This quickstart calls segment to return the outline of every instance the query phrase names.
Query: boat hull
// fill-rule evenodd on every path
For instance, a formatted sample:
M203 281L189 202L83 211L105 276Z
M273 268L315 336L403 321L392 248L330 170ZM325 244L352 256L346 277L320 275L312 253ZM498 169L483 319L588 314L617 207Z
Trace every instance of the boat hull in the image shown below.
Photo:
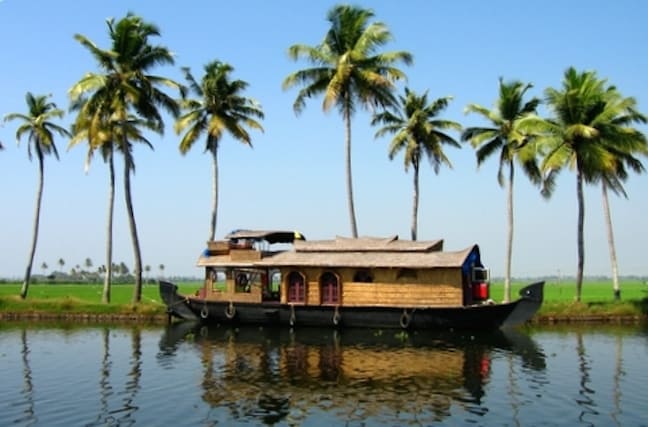
M177 291L177 286L169 282L160 281L160 294L167 307L167 311L170 316L185 320L198 320L204 323L232 325L240 324L297 327L302 326L318 327L424 329L492 329L515 326L526 322L536 313L542 303L544 282L537 282L526 287L520 291L520 298L514 302L499 304L485 304L462 307L430 307L422 308L380 307L315 306L294 304L229 302L205 300L197 297L180 295Z

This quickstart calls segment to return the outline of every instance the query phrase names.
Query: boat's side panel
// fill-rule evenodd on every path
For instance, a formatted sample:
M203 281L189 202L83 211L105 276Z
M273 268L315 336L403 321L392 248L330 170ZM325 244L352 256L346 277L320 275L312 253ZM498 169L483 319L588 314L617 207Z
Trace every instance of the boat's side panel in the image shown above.
M212 301L204 301L189 299L188 304L192 311L203 321L207 323L236 324L269 325L280 325L280 310L279 306L257 304L241 303L236 304L232 303Z
M477 310L462 307L452 308L433 308L417 309L370 307L357 307L340 309L338 326L388 328L415 329L448 329L452 328L471 329L492 329L497 328L511 311L513 306L484 306ZM313 321L308 323L310 327L318 320L316 315L312 315ZM301 323L298 315L297 322ZM323 316L326 322L327 316ZM332 318L329 313L328 318Z
M253 324L298 327L302 326L333 327L349 327L397 329L448 329L452 328L469 329L493 329L499 327L515 308L516 303L498 305L474 307L410 309L387 307L345 307L294 305L237 304L189 299L188 305L195 314L207 323L232 324Z
M344 306L390 306L394 307L437 306L460 306L462 302L462 291L461 287L448 284L436 284L432 285L412 283L394 284L388 283L358 283L352 282L342 284L342 300Z
M378 268L363 270L364 269L334 268L328 269L308 267L299 268L282 268L282 303L290 303L288 292L289 285L287 279L291 273L296 272L302 276L306 285L305 299L303 303L310 306L318 306L322 304L321 279L327 273L333 273L338 279L341 291L340 306L356 307L363 306L367 307L378 306L389 307L440 306L461 306L464 299L464 293L461 268L400 269ZM357 281L358 273L365 273L366 281Z

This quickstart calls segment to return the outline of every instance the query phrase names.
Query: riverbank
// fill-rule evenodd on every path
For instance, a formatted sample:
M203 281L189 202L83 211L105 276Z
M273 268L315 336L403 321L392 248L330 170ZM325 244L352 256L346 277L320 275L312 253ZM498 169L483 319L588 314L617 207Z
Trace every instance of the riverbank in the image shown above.
M0 320L13 321L70 321L86 323L132 323L165 324L169 321L166 308L159 298L157 284L145 285L142 290L142 302L138 304L131 304L132 285L113 285L111 304L100 303L102 289L101 285L58 284L54 285L42 284L31 285L27 299L23 300L18 296L20 288L19 284L0 284ZM545 285L545 302L530 323L537 324L574 323L635 323L648 322L648 298L644 283L622 283L624 299L617 301L612 300L611 289L607 283L599 282L588 282L583 286L584 292L582 302L574 302L570 286L567 282L560 285L552 284ZM180 283L180 292L187 294L193 293L200 285L196 283ZM492 289L492 298L499 301L503 293L501 284L493 284ZM514 295L524 283L513 285Z
M84 324L103 323L128 324L140 324L163 325L168 323L169 319L166 313L162 314L112 314L78 313L34 312L0 312L0 321L66 322L70 321ZM648 315L629 315L603 314L581 315L544 315L538 314L527 323L534 325L571 324L585 324L589 323L596 324L635 324L648 323Z
M136 323L162 325L170 322L164 306L158 303L126 304L89 304L69 299L59 300L21 300L17 297L0 297L0 321L71 321L83 323ZM549 302L545 304L529 323L541 325L564 323L600 323L627 324L648 323L648 297L640 300L600 303L565 303Z

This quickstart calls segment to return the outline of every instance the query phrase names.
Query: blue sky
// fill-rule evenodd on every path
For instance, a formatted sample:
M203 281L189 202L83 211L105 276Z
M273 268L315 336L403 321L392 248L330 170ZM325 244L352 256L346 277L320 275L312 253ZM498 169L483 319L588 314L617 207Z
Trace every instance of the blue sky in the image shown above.
M237 228L298 229L311 240L350 234L344 178L344 127L338 111L322 112L321 98L312 99L299 117L291 109L297 91L282 91L281 83L287 74L310 65L289 60L286 49L294 43L318 44L327 29L326 14L335 1L199 1L177 2L111 0L82 3L75 0L5 0L0 3L0 38L3 46L0 73L0 114L26 111L24 93L51 94L59 107L68 110L67 90L87 72L97 70L91 56L72 37L81 32L102 47L109 47L105 19L133 12L158 25L163 35L154 42L165 45L176 54L176 67L159 68L156 72L181 80L180 66L188 66L200 77L203 65L216 58L234 66L234 77L249 82L247 95L260 101L265 112L264 133L253 133L253 150L225 136L220 149L220 203L217 237ZM365 1L356 4L375 10L376 19L387 23L395 38L387 50L409 50L414 56L414 66L404 67L410 89L429 92L430 98L452 95L454 99L442 117L470 126L485 124L479 118L462 113L468 102L493 107L499 77L534 83L530 95L541 96L545 87L559 87L565 69L593 70L617 86L624 95L637 98L641 111L648 111L648 55L646 51L648 4L640 0L547 2L410 0L401 2ZM209 229L211 162L199 143L187 156L180 155L171 117L163 137L150 136L156 150L140 147L135 150L136 170L132 185L143 259L158 275L158 265L164 263L166 275L201 275L194 263L205 244ZM454 167L435 176L431 168L422 169L419 217L419 239L445 238L445 248L454 251L479 242L483 258L495 276L503 275L506 226L505 191L497 185L495 157L478 169L472 147L446 149ZM69 269L90 257L95 265L103 264L107 197L107 167L96 157L87 176L83 170L85 147L67 148L68 140L57 139L61 159L46 158L43 206L34 272L39 274L44 261L54 270L62 257ZM574 173L564 170L553 198L545 201L520 173L516 177L513 276L574 275L576 268L576 189ZM409 238L412 191L411 173L405 174L401 157L390 161L387 156L388 138L375 140L369 113L359 110L352 123L354 188L359 234ZM25 140L15 145L16 122L0 124L0 140L6 145L0 159L0 277L21 277L26 266L31 236L38 164L28 160ZM626 186L629 200L612 196L611 205L621 274L648 275L644 244L648 239L648 176L632 175ZM599 187L586 189L586 275L609 275L610 267ZM120 166L118 162L114 260L132 266L133 258L123 200ZM67 126L73 117L67 115L61 123Z

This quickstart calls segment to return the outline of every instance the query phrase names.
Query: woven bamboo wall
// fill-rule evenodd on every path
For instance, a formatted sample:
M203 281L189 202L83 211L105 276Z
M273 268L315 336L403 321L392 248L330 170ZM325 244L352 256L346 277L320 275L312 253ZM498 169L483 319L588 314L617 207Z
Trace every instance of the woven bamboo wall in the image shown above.
M380 306L411 307L429 307L456 306L462 304L462 294L461 289L446 285L399 284L382 284L378 283L366 284L348 283L343 285L342 301L344 306Z
M227 241L208 241L207 244L208 250L214 255L227 254L229 251L229 242Z
M255 261L261 259L261 252L251 249L230 249L229 253L232 261Z
M211 301L244 302L256 302L260 303L262 300L262 294L260 284L255 282L251 283L250 292L236 292L235 280L231 278L226 278L226 288L224 292L218 289L214 289L211 277L208 276L206 280L206 299Z
M306 268L299 271L305 275L307 286L305 303L309 305L319 305L321 301L319 279L324 272L329 271L338 275L342 285L341 306L379 306L418 307L453 306L462 305L463 297L461 270L457 268L441 268L437 269L404 271L397 269L381 269L371 270L373 281L369 283L352 282L357 269L336 269ZM294 270L282 271L283 280L281 294L281 302L287 302L287 274Z
M255 292L253 291L249 293L238 292L234 293L224 292L215 291L210 294L207 299L211 301L237 302L256 303L261 303L262 299L262 296L260 292Z

